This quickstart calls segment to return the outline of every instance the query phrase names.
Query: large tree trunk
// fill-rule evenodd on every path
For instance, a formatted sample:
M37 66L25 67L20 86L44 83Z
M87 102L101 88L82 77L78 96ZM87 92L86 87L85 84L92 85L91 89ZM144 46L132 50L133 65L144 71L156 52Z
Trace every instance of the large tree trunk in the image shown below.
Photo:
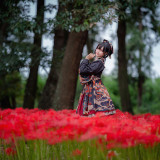
M25 90L25 93L23 107L26 108L30 108L30 109L34 108L34 103L36 94L37 86L37 82L38 70L40 62L41 43L42 40L42 27L40 33L36 32L38 31L35 32L34 41L34 47L31 53L31 58L30 71ZM37 3L37 20L36 24L41 26L43 25L44 15L44 0L38 0Z
M58 80L61 67L64 54L65 47L67 42L69 32L65 30L63 30L59 27L55 28L54 31L55 34L54 39L53 52L52 63L51 68L45 85L40 99L38 107L41 109L48 109L52 107L53 107L54 97L54 96L56 89ZM59 7L58 9L57 16L65 9L61 7L61 3L59 0Z
M48 109L52 107L53 107L54 97L54 96L56 89L58 80L61 67L64 53L64 49L66 45L67 42L68 32L64 30L60 29L56 29L55 31L54 42L53 56L52 61L52 65L45 85L41 97L38 107L42 109Z
M82 57L82 53L84 45L85 45L88 33L88 31L79 32L71 32L69 35L64 57L60 74L57 86L55 97L55 101L54 105L55 109L73 109L74 100L75 96L76 86L77 81L79 64Z
M126 24L125 20L119 20L118 23L118 28L117 32L118 38L118 73L119 87L121 102L122 109L123 111L127 111L131 113L133 113L133 112L130 101L130 97L128 85L128 78L127 69L126 52L125 42L126 32Z

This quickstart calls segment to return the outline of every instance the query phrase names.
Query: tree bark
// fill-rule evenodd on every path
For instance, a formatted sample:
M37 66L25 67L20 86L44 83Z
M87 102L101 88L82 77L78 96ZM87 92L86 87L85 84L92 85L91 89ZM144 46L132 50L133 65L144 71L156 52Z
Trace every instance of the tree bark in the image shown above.
M143 46L141 44L143 44L142 33L143 28L142 19L142 13L140 8L138 9L139 15L139 26L140 38L140 42L141 42L139 45L139 53L138 68L138 106L139 108L142 104L142 97L143 89L144 77L144 73L142 71L142 63L143 51L144 53L143 48Z
M126 24L125 20L119 20L118 25L117 36L118 34L118 74L119 88L121 101L122 111L127 111L131 113L133 113L132 106L131 108L130 95L128 85L128 79L127 68L126 51L125 43L126 31Z
M9 25L6 21L2 21L2 19L0 19L0 55L1 53L1 49L2 51L3 44L5 41L7 37L7 30L9 26ZM11 108L11 104L10 103L9 96L7 95L3 96L1 96L0 99L0 108L2 109ZM5 77L7 73L7 71L3 71L6 73L0 73L0 79L2 82L2 84L5 83ZM0 10L4 11L2 10L6 9L7 11L7 8L5 2L6 1L2 1L0 6Z
M25 90L25 93L23 106L24 108L28 108L30 109L34 108L34 103L36 94L37 86L37 82L38 70L40 62L40 54L39 54L41 51L42 32L42 31L42 27L40 33L36 32L38 31L35 32L34 41L34 47L31 53L31 58L30 71ZM44 16L44 0L38 0L37 3L37 21L36 23L40 26L44 25L43 24Z
M93 44L91 41L90 37L88 35L86 44L87 48L88 54L91 53L95 52L94 51L92 48Z
M13 96L11 96L12 109L15 109L16 107L16 98L14 94Z
M1 50L3 42L5 41L8 35L7 30L9 27L9 22L5 20L0 19L0 50ZM8 4L4 1L1 1L0 4L0 9L3 14L5 14L4 12L5 10L7 14L7 8L8 10L7 5Z
M56 89L59 76L60 70L62 65L62 61L64 56L64 53L68 37L69 32L65 30L64 30L60 27L56 27L54 30L54 39L53 52L52 63L50 71L45 85L40 99L38 107L41 109L48 109L53 107L54 97L54 96ZM56 18L64 9L61 4L61 1L59 1L59 6Z
M53 52L54 52L52 60L52 65L45 85L43 91L38 107L41 109L48 109L53 107L54 97L54 96L56 89L58 80L61 67L64 53L64 49L66 45L68 36L68 32L64 30L60 29L56 29L55 31L54 42L54 47Z
M76 86L77 81L79 64L82 57L82 53L84 45L85 45L88 33L88 31L81 31L79 32L71 32L69 35L64 57L60 74L58 82L55 96L54 109L59 109L57 110L64 109L73 109L74 100L75 96Z

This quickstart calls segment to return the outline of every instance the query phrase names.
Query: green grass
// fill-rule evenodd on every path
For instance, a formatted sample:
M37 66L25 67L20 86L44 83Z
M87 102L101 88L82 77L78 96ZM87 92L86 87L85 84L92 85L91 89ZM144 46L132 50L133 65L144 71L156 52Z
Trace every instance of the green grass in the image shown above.
M102 141L101 143L98 143L97 139L94 139L81 142L73 141L67 141L53 145L50 145L43 140L31 140L27 141L20 139L22 140L15 140L15 146L11 146L11 144L7 144L4 140L0 140L1 151L0 158L2 160L88 160L86 159L93 160L105 160L109 159L107 156L110 151L114 151L115 155L111 158L110 159L115 160L159 160L160 154L160 144L155 145L151 147L151 146L146 147L140 144L134 147L122 148L107 149L106 147L106 143ZM16 150L16 154L10 155L6 154L4 150L9 147L11 147Z

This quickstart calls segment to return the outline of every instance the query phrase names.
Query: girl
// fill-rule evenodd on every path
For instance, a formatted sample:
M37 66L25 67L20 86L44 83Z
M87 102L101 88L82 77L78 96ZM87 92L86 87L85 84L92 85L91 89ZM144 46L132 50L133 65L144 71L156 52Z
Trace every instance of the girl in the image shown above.
M107 40L103 40L103 42L101 43L96 47L95 54L91 53L85 57L85 59L81 61L79 69L80 78L80 82L83 86L83 89L80 95L79 102L76 111L76 113L82 116L87 116L91 117L95 115L98 112L102 112L106 115L114 114L115 112L115 108L114 106L107 90L103 84L101 80L101 74L105 67L104 66L105 59L109 56L111 59L111 55L113 52L113 46ZM89 60L93 59L94 58L95 58L93 62L90 63Z

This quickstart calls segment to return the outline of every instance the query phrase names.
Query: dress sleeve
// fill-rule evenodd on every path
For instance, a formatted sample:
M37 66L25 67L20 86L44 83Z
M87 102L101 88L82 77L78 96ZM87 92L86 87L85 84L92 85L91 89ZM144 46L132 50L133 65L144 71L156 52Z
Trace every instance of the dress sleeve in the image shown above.
M85 60L81 61L80 66L80 73L81 75L86 74L98 74L98 73L103 71L104 69L104 65L102 61L100 60L93 61L92 64L91 62L90 64L88 59L83 59Z

